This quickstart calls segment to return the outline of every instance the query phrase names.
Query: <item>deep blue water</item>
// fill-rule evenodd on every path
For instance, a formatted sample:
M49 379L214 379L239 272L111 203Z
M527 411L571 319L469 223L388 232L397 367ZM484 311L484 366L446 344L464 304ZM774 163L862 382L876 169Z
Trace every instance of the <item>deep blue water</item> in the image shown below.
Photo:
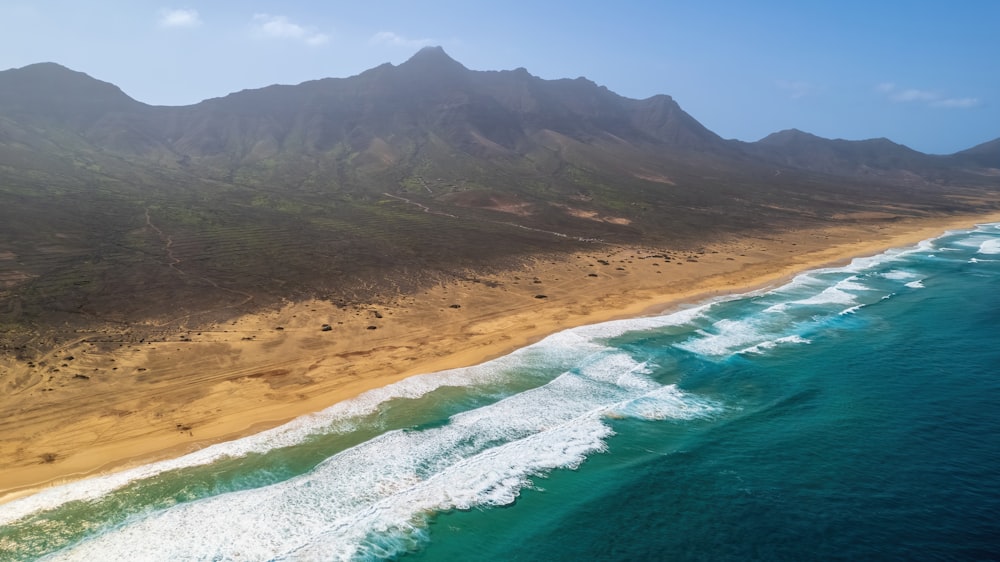
M482 366L416 377L269 432L121 474L79 482L0 507L0 560L299 560L380 559L431 560L775 560L840 559L1000 560L1000 225L986 225L833 269L808 272L776 290L707 303L660 317L622 321L570 330Z

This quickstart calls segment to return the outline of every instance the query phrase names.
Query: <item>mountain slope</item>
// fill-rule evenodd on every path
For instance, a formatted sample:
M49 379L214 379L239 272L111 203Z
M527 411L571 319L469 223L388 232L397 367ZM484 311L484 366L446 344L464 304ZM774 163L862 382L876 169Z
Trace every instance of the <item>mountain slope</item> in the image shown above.
M772 134L754 143L739 143L743 151L759 159L781 166L839 176L893 184L962 185L977 185L988 187L995 183L987 169L986 162L964 153L942 156L924 154L884 138L855 141L827 139L793 129Z
M772 134L751 145L751 150L770 159L790 166L833 173L858 173L866 169L881 170L913 168L928 160L928 156L883 138L860 141L829 140L793 129Z
M0 72L0 109L7 118L25 117L40 120L46 120L66 126L84 127L92 124L109 114L139 109L144 106L129 97L116 86L96 80L81 72L76 72L54 63L38 63L21 68Z
M990 168L995 171L1000 168L1000 137L991 141L986 142L966 150L956 153L954 156L957 161L963 164L977 167Z
M503 266L529 256L603 244L638 244L696 248L708 239L830 224L837 217L868 216L874 211L902 216L968 210L997 201L996 146L989 143L949 157L930 157L883 139L856 142L824 139L796 131L780 132L754 144L722 140L663 94L643 100L627 99L586 79L542 80L525 70L471 71L438 48L425 48L400 65L385 64L353 76L247 90L184 107L152 107L131 99L115 86L50 63L0 72L0 242L0 279L0 322L101 321L176 313L230 315L249 307L313 295L365 302L389 291L403 291L461 271Z

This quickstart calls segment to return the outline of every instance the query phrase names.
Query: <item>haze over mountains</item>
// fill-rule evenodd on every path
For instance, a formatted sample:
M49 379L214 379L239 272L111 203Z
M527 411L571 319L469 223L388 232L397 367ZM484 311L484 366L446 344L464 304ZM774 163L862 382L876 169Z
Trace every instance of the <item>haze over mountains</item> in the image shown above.
M604 242L695 248L707 239L754 231L808 227L872 216L909 216L996 208L1000 177L1000 139L948 156L928 156L886 139L857 141L829 140L791 129L751 143L721 139L663 94L643 100L627 99L586 79L542 80L525 70L471 71L434 46L399 65L384 64L355 76L246 90L186 107L153 107L132 99L115 86L49 62L0 72L0 283L0 321L10 325L36 324L56 316L101 321L161 316L166 309L237 312L244 307L309 295L361 301L475 268L496 267L527 256Z

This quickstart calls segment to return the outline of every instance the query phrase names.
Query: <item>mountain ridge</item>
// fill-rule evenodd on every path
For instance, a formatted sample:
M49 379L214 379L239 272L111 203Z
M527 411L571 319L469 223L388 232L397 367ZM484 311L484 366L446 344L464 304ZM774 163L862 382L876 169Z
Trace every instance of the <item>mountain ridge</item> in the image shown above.
M461 77L463 73L486 74L509 74L548 83L586 84L596 90L603 90L621 99L652 104L662 99L676 106L672 97L667 94L658 94L642 99L623 97L583 77L546 80L532 75L523 67L510 70L492 70L482 71L470 70L447 54L441 46L430 46L422 48L404 62L397 65L384 63L353 76L344 78L329 77L310 80L293 85L281 84L245 89L192 104L175 106L152 106L132 98L115 85L98 79L54 62L42 62L0 71L0 107L6 102L8 111L10 94L18 89L11 86L19 83L18 78L36 82L29 98L40 104L53 102L52 98L38 97L39 92L48 92L58 95L63 94L68 90L83 90L84 94L101 94L107 107L101 107L106 111L120 111L139 108L182 109L233 98L240 95L280 88L308 87L332 81L341 81L377 75L393 69L406 71L410 76L427 72L450 73L453 77ZM772 133L757 141L729 141L747 144L774 144L774 138L778 138L787 133L795 133L829 142L867 143L878 139L830 139L792 128ZM1000 142L999 137L976 146L989 145L994 142ZM112 94L118 97L116 106L107 97ZM966 153L978 147L971 147L951 154ZM882 137L896 146L906 146ZM38 87L40 82L45 82L47 87Z
M470 70L437 46L423 48L399 65L386 63L347 78L322 78L297 84L248 89L184 106L150 106L129 97L116 86L51 62L0 72L0 136L32 146L51 145L54 131L61 143L87 153L108 153L168 170L224 181L299 183L322 177L336 182L337 189L373 196L388 183L403 184L423 166L459 181L465 173L452 173L473 166L486 181L492 173L511 173L523 179L566 167L553 162L571 159L571 166L587 168L593 160L602 162L598 173L627 174L632 163L663 169L653 175L703 175L702 168L723 168L729 173L774 167L784 171L889 183L919 181L929 185L992 185L1000 157L1000 140L945 156L924 154L884 138L859 140L827 139L795 129L778 131L755 142L725 140L689 115L670 95L659 94L641 100L624 97L585 78L545 80L520 69L496 71ZM606 157L618 153L619 164Z

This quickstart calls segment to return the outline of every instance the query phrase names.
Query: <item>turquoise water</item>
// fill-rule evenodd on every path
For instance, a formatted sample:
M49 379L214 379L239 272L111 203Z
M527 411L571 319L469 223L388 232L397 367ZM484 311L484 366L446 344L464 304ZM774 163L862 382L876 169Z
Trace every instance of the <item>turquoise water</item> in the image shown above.
M1000 307L1000 225L984 225L837 268L809 272L778 289L711 302L666 315L572 329L482 366L415 377L264 433L170 461L52 489L0 507L0 560L493 560L1000 559Z

